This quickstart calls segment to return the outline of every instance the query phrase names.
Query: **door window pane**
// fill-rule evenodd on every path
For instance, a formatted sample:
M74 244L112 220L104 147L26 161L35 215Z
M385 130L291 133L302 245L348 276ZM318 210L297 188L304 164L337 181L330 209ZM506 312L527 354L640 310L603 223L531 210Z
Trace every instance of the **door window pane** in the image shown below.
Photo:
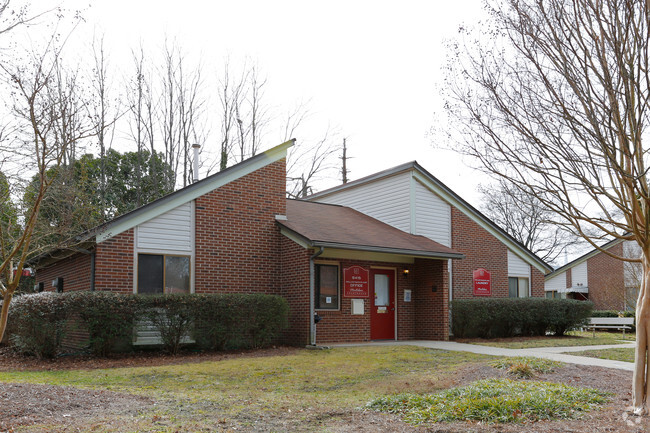
M189 257L173 256L165 256L165 293L189 293L190 285L190 261Z
M376 274L374 279L375 295L375 306L388 306L390 297L389 296L389 276L381 274Z
M138 293L145 294L163 293L163 255L156 255L140 254L138 257Z

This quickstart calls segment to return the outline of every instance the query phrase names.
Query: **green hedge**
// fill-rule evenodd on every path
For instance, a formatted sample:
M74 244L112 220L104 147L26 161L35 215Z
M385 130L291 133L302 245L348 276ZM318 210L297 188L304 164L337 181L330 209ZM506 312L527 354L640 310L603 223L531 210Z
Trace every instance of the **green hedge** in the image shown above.
M563 299L526 298L496 298L492 299L479 299L457 300L452 301L452 332L456 338L493 338L517 336L539 336L551 332L557 335L563 335L567 330L579 326L587 321L593 309L593 304L588 301L582 301Z
M10 304L6 333L10 343L16 350L24 354L32 355L42 358L53 358L58 352L66 332L66 323L72 310L67 303L65 298L53 292L44 292L35 294L16 296Z
M78 329L88 334L87 346L93 354L104 356L113 351L119 343L128 347L132 344L135 324L140 321L152 323L160 333L162 348L171 353L177 353L187 337L192 338L200 349L218 350L238 348L259 348L271 344L279 338L281 331L288 326L288 303L279 296L256 294L176 294L147 296L116 294L108 292L79 292L61 293L46 292L17 296L11 304L7 332L11 344L22 352L42 357L53 357L60 351L66 329Z

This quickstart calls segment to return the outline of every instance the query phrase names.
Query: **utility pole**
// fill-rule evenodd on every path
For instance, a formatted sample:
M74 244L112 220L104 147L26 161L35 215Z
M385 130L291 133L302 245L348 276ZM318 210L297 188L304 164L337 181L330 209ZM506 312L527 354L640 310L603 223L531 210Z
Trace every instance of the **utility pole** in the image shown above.
M341 172L342 174L342 183L345 184L349 181L348 180L347 175L349 171L347 169L347 158L348 160L347 153L346 138L344 138L343 141L343 153L341 158L342 162L342 168Z

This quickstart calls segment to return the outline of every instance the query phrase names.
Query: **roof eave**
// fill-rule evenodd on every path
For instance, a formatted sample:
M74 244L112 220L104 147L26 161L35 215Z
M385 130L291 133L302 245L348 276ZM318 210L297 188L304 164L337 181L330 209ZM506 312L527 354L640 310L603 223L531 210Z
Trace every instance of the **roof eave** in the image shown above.
M463 259L466 255L458 253L447 253L427 251L405 249L364 245L350 244L332 242L318 241L311 241L311 245L314 247L318 247L340 249L352 250L400 255L415 257L443 259Z

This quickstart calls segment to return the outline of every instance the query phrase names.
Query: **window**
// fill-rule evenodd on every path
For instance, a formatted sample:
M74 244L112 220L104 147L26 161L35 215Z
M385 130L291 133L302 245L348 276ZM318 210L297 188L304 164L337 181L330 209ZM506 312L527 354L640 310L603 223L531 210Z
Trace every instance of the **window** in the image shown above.
M190 258L185 256L138 254L138 293L143 294L170 293L189 293L190 289Z
M338 265L332 265L316 264L315 287L316 292L315 307L317 309L327 310L328 309L335 310L339 309L339 286Z
M509 297L519 297L521 298L529 296L529 287L528 278L518 277L509 277L508 281L509 283Z

